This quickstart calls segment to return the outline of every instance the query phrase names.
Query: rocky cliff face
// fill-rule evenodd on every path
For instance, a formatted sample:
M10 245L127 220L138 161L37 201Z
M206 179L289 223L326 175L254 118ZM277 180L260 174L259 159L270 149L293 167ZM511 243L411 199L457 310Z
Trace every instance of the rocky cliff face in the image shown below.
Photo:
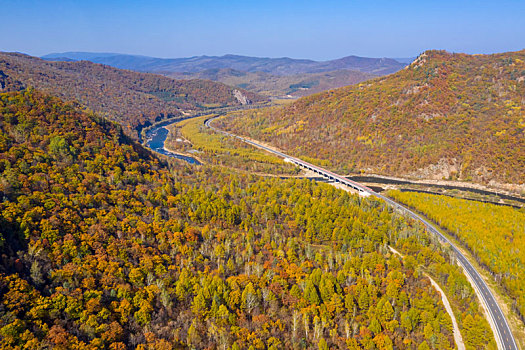
M239 90L234 90L233 93L234 97L243 105L251 104L251 101Z

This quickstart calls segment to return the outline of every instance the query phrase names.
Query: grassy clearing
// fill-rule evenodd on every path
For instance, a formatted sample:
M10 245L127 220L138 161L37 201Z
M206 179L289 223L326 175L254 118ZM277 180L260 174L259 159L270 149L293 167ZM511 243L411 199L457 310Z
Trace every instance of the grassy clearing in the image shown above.
M182 121L169 127L170 131L170 135L166 143L168 148L177 151L187 152L191 149L195 150L199 152L198 156L208 163L215 164L258 173L266 173L278 175L293 175L299 172L298 168L290 164L286 163L281 159L244 143L240 141L215 132L209 129L204 126L204 121L213 115L208 115ZM177 138L183 138L190 142L185 142L177 141Z

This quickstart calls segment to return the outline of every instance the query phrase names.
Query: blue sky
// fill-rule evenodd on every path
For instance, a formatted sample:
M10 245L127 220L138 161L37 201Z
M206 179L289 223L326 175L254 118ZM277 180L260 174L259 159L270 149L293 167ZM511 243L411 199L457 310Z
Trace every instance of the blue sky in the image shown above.
M489 53L519 50L525 48L525 0L465 1L397 1L335 0L311 1L236 0L222 1L187 0L111 1L0 0L3 30L0 36L0 51L17 51L39 56L53 52L76 51L115 52L161 57L183 57L199 55L221 55L229 53L254 56L307 58L321 60L353 55L376 57L412 57L427 49L445 49L452 52Z

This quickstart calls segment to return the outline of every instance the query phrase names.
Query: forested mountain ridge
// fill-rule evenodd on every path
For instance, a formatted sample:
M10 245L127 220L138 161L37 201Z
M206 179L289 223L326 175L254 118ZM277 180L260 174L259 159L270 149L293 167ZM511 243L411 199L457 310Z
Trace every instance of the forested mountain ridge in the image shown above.
M525 50L516 52L487 55L452 54L444 51L428 51L419 56L410 66L400 72L353 86L305 97L288 106L234 114L221 125L231 131L268 142L295 155L315 158L341 172L364 172L432 179L458 179L484 183L492 181L523 185L525 169Z
M364 199L326 185L303 180L262 179L205 167L193 169L175 165L168 167L125 135L118 125L33 90L0 94L0 317L0 345L4 350L24 347L68 349L185 348L320 348L454 348L450 322L438 295L421 272L423 268L442 284L456 310L468 350L494 346L493 337L467 280L458 267L450 264L452 258L424 232L421 226L392 212L385 204L372 198ZM403 260L388 251L390 244L407 256Z
M154 74L132 72L85 61L77 62L48 62L38 58L16 53L0 53L0 91L18 90L22 88L31 86L43 91L70 101L76 101L96 112L120 123L130 135L135 136L141 127L170 116L182 115L182 111L196 111L211 107L234 106L242 105L233 92L238 89L250 102L264 101L262 97L247 91L230 87L220 83L201 80L178 80Z
M390 74L403 68L405 64L390 58L373 58L354 56L349 56L338 59L323 61L317 61L306 59L255 57L228 54L223 56L200 56L168 59L143 56L103 53L68 52L45 55L41 58L48 60L88 60L93 62L105 64L119 68L148 72L177 72L196 73L211 69L232 69L245 72L263 72L275 75L288 75L325 72L343 69L363 72L378 75Z

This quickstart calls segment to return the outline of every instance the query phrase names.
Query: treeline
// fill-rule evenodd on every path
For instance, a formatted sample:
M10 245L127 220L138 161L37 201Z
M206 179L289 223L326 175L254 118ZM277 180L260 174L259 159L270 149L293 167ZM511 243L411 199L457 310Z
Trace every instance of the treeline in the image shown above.
M509 183L522 183L525 170L525 125L523 96L525 96L525 51L488 55L451 54L443 51L427 51L412 64L398 73L359 84L303 98L285 107L247 111L233 114L221 126L233 132L268 142L297 156L306 156L329 162L334 170L345 173L362 171L389 175L412 176L437 179L460 179L483 183L493 180Z
M262 179L208 167L192 168L176 165L168 167L125 136L116 124L80 112L73 107L34 91L0 94L0 227L2 238L0 272L0 344L3 349L35 348L86 349L256 348L454 349L450 319L440 301L440 297L420 271L428 270L451 295L468 349L494 348L494 341L470 286L457 267L450 264L449 254L434 243L421 226L394 213L379 200L361 198L326 185L303 180ZM407 256L404 260L388 252L391 244Z
M491 204L443 196L408 192L390 191L389 196L421 212L444 228L473 254L478 263L490 272L495 279L505 290L513 300L512 307L525 323L525 268L525 251L521 248L525 246L525 214L523 210Z
M77 101L88 108L121 124L129 135L137 137L137 129L168 117L181 115L181 111L196 111L212 107L235 106L242 104L233 95L234 88L215 82L200 80L177 80L155 74L141 73L118 69L86 61L74 62L50 62L22 54L8 53L0 53L0 91L11 91L30 86L69 101ZM264 100L256 94L240 89L247 99L253 102Z

